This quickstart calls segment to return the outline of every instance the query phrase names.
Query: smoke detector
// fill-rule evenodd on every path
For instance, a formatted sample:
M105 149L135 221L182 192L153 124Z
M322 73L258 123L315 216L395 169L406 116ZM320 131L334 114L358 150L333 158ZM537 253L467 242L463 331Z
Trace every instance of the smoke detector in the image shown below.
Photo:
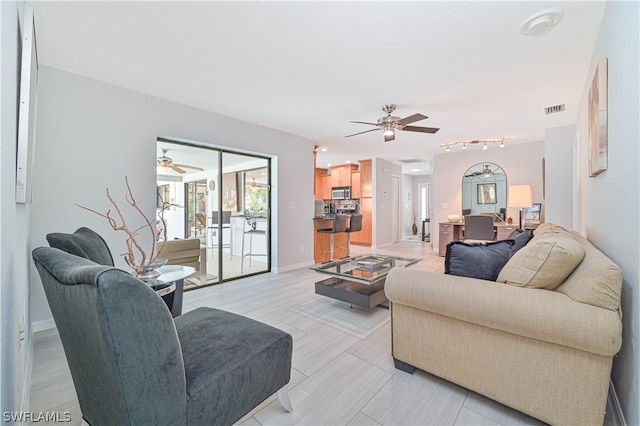
M563 9L545 9L531 16L522 23L520 27L520 34L532 36L536 36L544 34L548 32L561 21L564 15Z

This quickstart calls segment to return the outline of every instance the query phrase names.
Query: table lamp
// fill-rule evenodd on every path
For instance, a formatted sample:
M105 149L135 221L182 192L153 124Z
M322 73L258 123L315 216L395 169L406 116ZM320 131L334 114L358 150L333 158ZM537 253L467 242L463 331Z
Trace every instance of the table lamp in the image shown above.
M514 208L519 208L519 228L523 230L523 208L528 208L533 206L533 200L532 189L530 185L513 185L509 186L508 201L509 201L508 206Z

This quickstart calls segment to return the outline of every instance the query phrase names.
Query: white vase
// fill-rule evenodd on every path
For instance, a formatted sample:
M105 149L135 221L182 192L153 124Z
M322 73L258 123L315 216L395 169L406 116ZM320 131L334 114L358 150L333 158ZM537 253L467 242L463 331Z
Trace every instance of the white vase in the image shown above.
M447 216L447 220L452 223L457 223L461 221L462 220L462 216L461 215L453 214Z

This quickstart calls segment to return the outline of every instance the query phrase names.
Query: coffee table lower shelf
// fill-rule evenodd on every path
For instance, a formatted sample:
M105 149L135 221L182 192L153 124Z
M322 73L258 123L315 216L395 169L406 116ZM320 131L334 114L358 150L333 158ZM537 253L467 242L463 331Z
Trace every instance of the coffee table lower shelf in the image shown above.
M377 283L370 285L362 284L344 279L332 277L315 283L315 293L348 303L354 305L369 309L379 305L387 306L388 300L384 292L384 279Z

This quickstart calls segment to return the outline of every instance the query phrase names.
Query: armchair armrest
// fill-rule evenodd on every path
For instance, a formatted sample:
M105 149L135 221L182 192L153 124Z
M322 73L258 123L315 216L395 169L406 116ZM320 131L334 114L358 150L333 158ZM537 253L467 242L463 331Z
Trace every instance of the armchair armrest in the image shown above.
M618 313L574 301L564 294L547 290L516 287L501 283L438 273L400 268L395 268L390 271L385 284L386 295L392 303L403 305L514 334L570 347L610 357L617 353L621 346L621 323Z

